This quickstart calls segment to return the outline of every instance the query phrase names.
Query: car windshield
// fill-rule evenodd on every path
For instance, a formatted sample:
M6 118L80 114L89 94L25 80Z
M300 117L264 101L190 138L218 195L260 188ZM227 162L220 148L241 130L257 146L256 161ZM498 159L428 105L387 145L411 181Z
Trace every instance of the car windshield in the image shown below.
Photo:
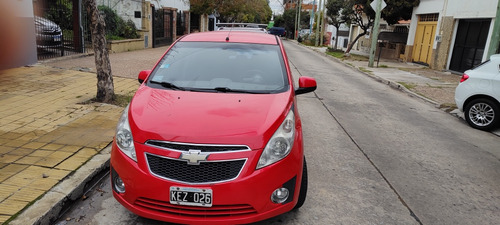
M163 88L187 91L234 92L241 93L278 93L288 90L289 85L283 60L279 46L275 45L233 43L199 42L178 42L172 48L161 60L158 65L153 71L147 85L156 88Z

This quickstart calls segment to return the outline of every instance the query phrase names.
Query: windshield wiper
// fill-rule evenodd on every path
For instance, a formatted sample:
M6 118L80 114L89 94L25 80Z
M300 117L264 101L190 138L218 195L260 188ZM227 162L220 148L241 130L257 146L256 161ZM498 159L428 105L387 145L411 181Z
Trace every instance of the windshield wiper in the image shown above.
M212 89L218 92L231 93L245 93L258 94L263 92L252 91L236 89L232 89L227 87L216 87Z
M171 83L162 81L161 82L159 81L150 81L150 83L157 84L161 85L163 87L176 90L185 90L185 88L177 86Z

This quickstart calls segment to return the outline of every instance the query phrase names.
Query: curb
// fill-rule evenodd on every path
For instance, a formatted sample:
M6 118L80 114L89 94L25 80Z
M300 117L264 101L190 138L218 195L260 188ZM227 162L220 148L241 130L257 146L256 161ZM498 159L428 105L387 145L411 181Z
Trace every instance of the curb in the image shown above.
M27 208L8 224L13 225L25 225L29 224L38 225L52 224L54 222L71 206L73 202L81 198L86 192L86 191L96 183L96 179L100 178L109 171L111 146L109 145L93 157L83 165L62 181L51 189L42 197Z

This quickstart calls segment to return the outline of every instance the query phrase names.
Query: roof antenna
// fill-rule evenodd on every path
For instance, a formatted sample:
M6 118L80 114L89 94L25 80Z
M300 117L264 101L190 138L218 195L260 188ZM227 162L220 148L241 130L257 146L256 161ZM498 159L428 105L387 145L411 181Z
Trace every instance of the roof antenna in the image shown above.
M229 42L229 37L232 30L234 26L234 22L231 26L231 27L227 36L225 40L227 41L225 42Z
M225 42L229 42L229 37L232 30L232 27L229 31L229 32L225 40L227 41Z

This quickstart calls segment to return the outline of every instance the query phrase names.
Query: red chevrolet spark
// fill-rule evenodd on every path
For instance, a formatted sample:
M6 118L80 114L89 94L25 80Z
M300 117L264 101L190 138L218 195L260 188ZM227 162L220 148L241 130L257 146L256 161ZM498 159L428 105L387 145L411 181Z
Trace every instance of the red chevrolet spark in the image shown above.
M152 71L142 71L139 75L140 87L119 120L111 156L111 178L114 196L122 205L139 216L170 222L186 224L245 224L270 218L302 206L306 198L307 186L307 171L303 148L302 126L297 107L296 95L316 90L316 80L308 77L300 77L295 87L285 51L279 37L262 33L218 31L214 32L190 34L179 39L170 47Z

